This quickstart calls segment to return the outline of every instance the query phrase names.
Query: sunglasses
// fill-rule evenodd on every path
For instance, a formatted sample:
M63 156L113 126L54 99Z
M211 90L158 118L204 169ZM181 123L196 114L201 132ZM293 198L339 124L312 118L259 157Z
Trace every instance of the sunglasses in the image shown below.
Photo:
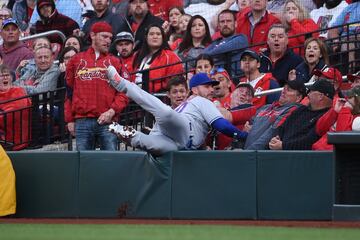
M226 70L224 68L220 67L219 68L213 69L210 71L210 75L214 75L218 73L226 72Z

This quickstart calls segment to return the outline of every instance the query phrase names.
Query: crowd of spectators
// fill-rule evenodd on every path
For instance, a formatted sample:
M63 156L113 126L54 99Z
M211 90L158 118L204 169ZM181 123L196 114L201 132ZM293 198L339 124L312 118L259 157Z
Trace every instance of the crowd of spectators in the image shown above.
M167 0L10 0L0 2L0 98L5 105L1 108L2 112L31 105L29 98L14 100L15 104L9 103L11 99L55 90L61 87L67 88L64 113L68 131L76 138L78 150L88 150L98 148L105 150L115 150L117 142L115 136L107 131L108 124L119 120L120 114L129 103L129 99L108 86L107 67L113 65L121 76L137 84L151 93L166 92L173 108L185 101L189 90L187 83L195 73L203 72L220 84L213 88L213 101L225 118L242 130L250 133L244 144L243 149L303 149L326 150L333 148L326 141L326 132L332 131L357 130L359 110L359 72L360 1L317 0ZM12 141L15 145L31 138L30 119L21 125L22 133L8 133L13 126L5 126L2 116L0 126L2 140ZM213 132L204 144L213 149L228 149L232 139ZM347 69L351 66L352 72L337 70L330 55L340 51L345 57ZM46 32L52 30L59 30L66 38L65 42L58 34L37 38L24 42L21 38ZM343 75L348 79L347 89L342 85ZM15 150L25 148L27 144L21 144ZM304 85L311 83L307 90ZM21 124L14 120L15 125Z

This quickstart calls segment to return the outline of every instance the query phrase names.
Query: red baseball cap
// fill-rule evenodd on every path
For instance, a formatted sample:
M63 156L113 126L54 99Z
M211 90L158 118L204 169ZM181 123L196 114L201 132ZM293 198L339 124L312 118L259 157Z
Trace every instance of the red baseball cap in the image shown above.
M353 82L356 80L360 80L360 71L354 74L348 74L347 77L348 81Z
M91 28L91 32L98 33L103 32L107 32L112 33L112 28L110 24L104 21L100 21L102 22L97 22L92 25Z
M314 73L314 75L321 77L325 77L325 78L334 80L339 84L339 88L342 84L342 75L340 71L338 69L334 68L326 68L326 69L322 71L318 69L315 69L313 73Z
M220 68L216 68L212 70L211 69L210 75L213 76L217 74L221 74L222 75L227 79L231 81L232 81L230 76L227 71L223 68L219 67Z

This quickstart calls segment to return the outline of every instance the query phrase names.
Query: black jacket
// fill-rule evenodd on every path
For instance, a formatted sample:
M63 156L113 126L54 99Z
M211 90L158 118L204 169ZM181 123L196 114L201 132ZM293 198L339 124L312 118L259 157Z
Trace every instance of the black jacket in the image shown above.
M135 51L141 48L142 45L145 38L145 32L147 27L151 24L155 24L161 26L162 26L163 22L164 22L161 18L154 16L149 12L148 12L146 16L144 18L137 30L134 34L135 36L135 47L134 51ZM128 19L129 21L130 26L135 21L131 15Z
M287 50L284 55L284 56L277 60L275 64L272 64L272 62L269 57L270 55L270 51L268 50L261 54L260 55L261 61L260 72L266 73L267 72L271 72L273 76L278 82L281 87L285 84L288 79L288 74L291 70L296 68L297 66L303 62L303 58L296 54L290 49L287 49Z
M111 9L107 9L107 10L101 17L97 17L96 13L93 17L86 21L84 25L82 30L85 34L84 40L85 46L86 47L87 47L91 44L90 41L90 30L92 25L97 22L104 21L110 24L112 27L114 37L115 39L116 34L123 31L130 32L132 32L129 23L126 18L118 14L114 14L109 10Z
M313 111L307 106L301 106L293 112L280 127L277 128L277 132L274 136L278 135L282 141L283 150L311 150L313 144L321 137L316 134L315 128L317 120L325 113L329 110L329 108L325 108L321 110Z
M296 70L296 78L297 80L301 80L304 83L310 82L309 81L313 75L312 71L311 74L308 65L304 62L300 64L295 68ZM317 69L321 70L327 67L323 59L320 59L319 63L315 66L314 70Z

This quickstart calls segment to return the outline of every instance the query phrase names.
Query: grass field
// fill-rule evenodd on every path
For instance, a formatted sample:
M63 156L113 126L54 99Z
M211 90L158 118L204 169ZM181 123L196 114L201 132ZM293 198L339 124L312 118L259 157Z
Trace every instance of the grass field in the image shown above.
M0 240L11 240L15 239L28 240L66 240L75 239L80 240L84 239L89 240L108 240L113 239L142 240L146 239L157 240L219 240L231 239L252 240L266 239L267 240L314 240L318 239L331 240L351 240L360 239L360 229L332 228L312 228L278 227L227 226L211 225L162 225L104 224L3 224L0 224Z

